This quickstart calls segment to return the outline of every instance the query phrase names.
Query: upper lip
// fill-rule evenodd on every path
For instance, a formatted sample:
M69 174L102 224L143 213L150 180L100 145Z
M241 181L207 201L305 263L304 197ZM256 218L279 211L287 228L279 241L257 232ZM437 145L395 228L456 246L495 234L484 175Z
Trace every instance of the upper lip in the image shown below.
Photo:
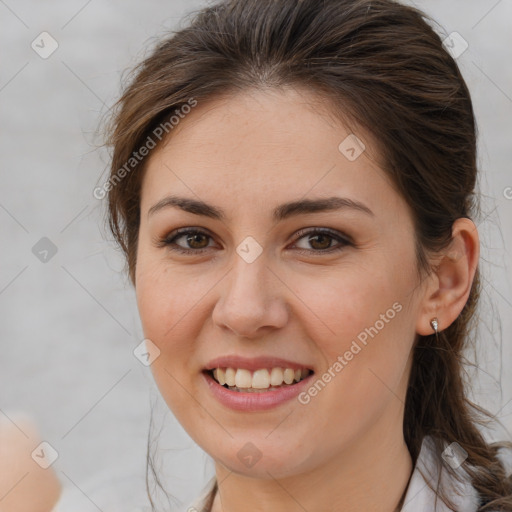
M211 370L217 368L227 368L246 369L251 371L255 371L259 369L272 368L278 367L285 368L289 368L294 370L303 369L312 369L308 365L275 357L263 356L251 358L247 358L234 355L228 355L215 358L208 362L204 370Z

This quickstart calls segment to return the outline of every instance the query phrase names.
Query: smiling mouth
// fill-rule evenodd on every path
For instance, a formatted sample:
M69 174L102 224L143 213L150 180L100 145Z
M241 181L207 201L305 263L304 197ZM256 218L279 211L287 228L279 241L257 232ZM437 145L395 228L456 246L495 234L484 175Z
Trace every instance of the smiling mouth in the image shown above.
M314 373L311 369L305 368L294 370L290 368L278 368L260 369L254 371L238 368L216 368L204 371L209 375L220 385L232 391L238 392L255 393L259 393L282 389L285 387L290 387L310 376Z

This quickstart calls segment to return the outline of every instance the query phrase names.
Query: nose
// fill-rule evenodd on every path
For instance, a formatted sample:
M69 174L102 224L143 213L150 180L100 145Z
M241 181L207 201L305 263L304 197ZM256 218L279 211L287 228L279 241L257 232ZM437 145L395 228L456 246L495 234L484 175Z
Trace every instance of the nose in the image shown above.
M214 324L230 331L238 337L251 338L256 338L272 330L281 328L287 323L289 314L286 300L285 285L268 266L265 257L261 256L250 264L237 256L234 265L220 286L220 296L213 310L212 317Z

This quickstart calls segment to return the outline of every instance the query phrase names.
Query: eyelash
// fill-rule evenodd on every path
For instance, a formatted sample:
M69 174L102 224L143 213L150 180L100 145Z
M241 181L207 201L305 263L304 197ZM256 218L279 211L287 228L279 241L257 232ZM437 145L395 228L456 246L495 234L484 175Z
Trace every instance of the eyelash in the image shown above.
M308 235L326 235L340 243L335 247L322 250L315 250L299 249L299 253L308 253L328 254L342 250L347 246L353 246L353 243L348 236L341 236L338 232L325 228L311 228L301 230L296 233L296 237L295 243ZM166 247L173 251L185 254L193 254L198 255L208 250L208 248L198 249L188 249L177 245L175 241L181 238L185 235L194 235L198 234L213 238L208 233L199 229L181 228L171 233L165 238L158 240L157 245L160 247Z

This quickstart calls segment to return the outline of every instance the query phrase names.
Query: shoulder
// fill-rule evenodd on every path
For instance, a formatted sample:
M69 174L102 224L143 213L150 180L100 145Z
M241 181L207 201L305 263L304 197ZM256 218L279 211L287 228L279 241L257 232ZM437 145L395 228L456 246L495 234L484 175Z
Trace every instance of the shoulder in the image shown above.
M506 472L507 476L512 476L512 446L510 447L501 447L498 452L498 456Z
M467 455L457 443L441 443L444 447L440 454L433 437L426 436L423 441L420 453L413 471L401 512L449 512L453 511L438 496L438 491L442 490L447 497L451 500L457 512L477 512L485 503L473 486L469 476L461 464ZM512 474L512 447L502 447L497 453L508 477ZM451 467L453 471L448 471L447 466Z
M478 493L470 481L469 477L459 464L455 469L459 478L451 474L444 468L443 455L448 459L454 459L453 466L457 465L457 457L456 448L445 443L445 451L438 454L433 437L427 436L424 440L409 483L401 512L453 512L438 496L437 490L442 488L452 501L457 512L476 512L483 504ZM217 489L217 482L215 476L210 479L197 498L184 509L185 512L210 512L212 502ZM512 474L512 449L502 448L498 453L508 475Z
M451 508L439 498L438 492L442 490L450 499L458 512L477 512L480 505L480 498L476 490L471 483L469 477L460 464L460 453L457 453L457 447L445 444L445 449L441 455L436 449L436 445L432 437L426 436L423 441L420 453L417 459L408 487L401 512L451 512ZM448 472L443 463L443 458L452 466L457 476Z
M214 475L208 482L202 490L198 497L186 507L184 508L184 512L210 512L212 504L215 494L217 490L217 481Z

